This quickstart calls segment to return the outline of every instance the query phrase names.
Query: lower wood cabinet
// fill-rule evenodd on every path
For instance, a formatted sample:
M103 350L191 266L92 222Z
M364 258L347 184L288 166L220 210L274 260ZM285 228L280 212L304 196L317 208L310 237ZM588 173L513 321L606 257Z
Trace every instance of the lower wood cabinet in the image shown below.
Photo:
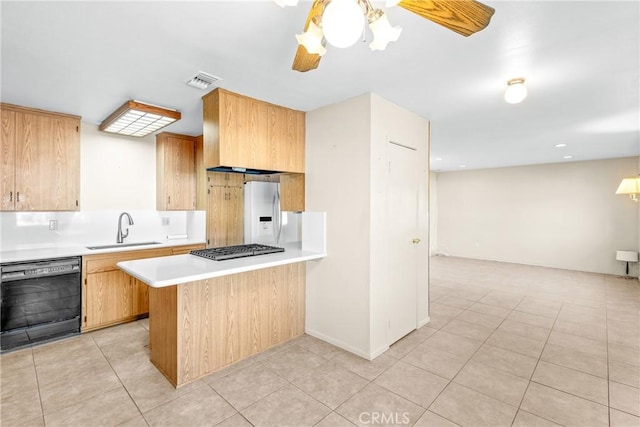
M147 285L124 272L119 269L116 264L122 261L166 256L187 253L193 249L202 249L205 245L188 245L165 248L91 255L83 257L82 326L82 332L89 331L116 324L134 320L149 314L149 290Z

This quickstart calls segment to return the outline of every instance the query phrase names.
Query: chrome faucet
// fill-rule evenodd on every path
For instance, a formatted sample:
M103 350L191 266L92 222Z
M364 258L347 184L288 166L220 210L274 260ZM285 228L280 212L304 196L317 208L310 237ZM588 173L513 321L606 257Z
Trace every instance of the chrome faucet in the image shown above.
M126 212L124 212L120 214L118 221L118 225L117 238L116 240L118 244L123 243L125 238L128 236L129 229L127 228L125 232L123 234L122 227L122 220L123 216L126 216L128 221L128 225L133 225L134 223L131 216Z

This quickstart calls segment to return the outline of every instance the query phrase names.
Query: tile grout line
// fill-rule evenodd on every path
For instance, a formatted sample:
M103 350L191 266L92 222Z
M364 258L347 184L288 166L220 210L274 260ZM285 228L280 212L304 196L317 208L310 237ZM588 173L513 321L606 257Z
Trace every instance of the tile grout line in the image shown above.
M482 347L491 336L502 324L515 309L515 307L511 309L507 315L493 331L480 345L473 353L468 359L465 363L449 381L448 383L441 391L433 400L427 409L427 411L430 411L446 419L448 419L447 418L430 409L432 406L438 399L442 394L447 387L454 382L455 379L458 375L472 359L475 355ZM489 398L497 401L503 403L507 404L507 403L500 400L487 395L472 388L468 387L466 387ZM441 329L439 329L439 332L443 328L453 320L456 319L465 312L469 310L469 308L468 308L463 311L463 312L456 316L451 319L447 324L443 325ZM481 299L485 297L492 292L490 291L481 298ZM525 297L524 295L519 302L518 305ZM479 300L474 302L474 304L480 302ZM495 307L505 308L507 307L504 307L497 306ZM463 386L463 385L455 383L458 385ZM459 336L461 335L451 334L454 335ZM516 411L516 416L517 414L517 409ZM486 305L490 305L492 304L488 304ZM483 314L485 313L481 313L479 314ZM469 337L465 337L463 338L467 338ZM442 331L445 332L446 334L446 331ZM493 316L496 317L498 316Z
M98 349L102 355L117 378L120 384L127 394L138 411L140 416L142 416L145 423L149 426L149 424L144 414L127 388L119 375L111 363L111 362L104 353L101 346L96 342L92 333L89 333L89 335L94 344Z

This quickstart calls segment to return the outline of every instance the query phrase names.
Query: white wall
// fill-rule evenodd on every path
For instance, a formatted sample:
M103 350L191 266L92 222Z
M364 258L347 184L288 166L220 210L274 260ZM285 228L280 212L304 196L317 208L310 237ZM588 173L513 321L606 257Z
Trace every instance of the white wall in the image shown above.
M429 216L430 220L429 229L429 254L434 256L437 252L437 235L438 213L438 203L437 180L438 174L435 172L430 172L429 177Z
M363 95L338 104L322 108L306 113L306 197L305 206L307 211L327 211L327 257L320 261L307 263L306 328L309 333L348 350L366 357L369 347L369 252L370 244L369 227L370 180L368 159L370 155L370 95Z
M428 265L429 259L428 248L429 226L428 206L429 176L428 164L429 148L428 131L429 121L386 100L375 94L371 94L371 192L372 196L370 208L371 222L370 234L371 238L370 320L371 324L370 337L371 355L378 355L387 349L390 344L386 335L388 328L389 315L387 309L388 293L393 291L393 284L388 277L387 260L388 223L394 219L385 215L387 210L388 146L390 141L415 149L414 155L419 159L417 163L420 167L418 213L418 236L422 242L416 249L420 252L417 277L423 279L418 282L417 297L418 323L422 326L428 322Z
M448 255L621 275L623 266L615 260L615 251L619 249L638 250L639 220L639 208L628 197L615 195L615 191L622 178L636 175L638 171L638 158L626 158L467 171L438 173L437 181L438 201L437 251Z
M387 333L389 316L387 302L390 285L387 279L386 244L386 181L388 174L387 146L390 139L415 148L422 161L421 188L419 236L424 242L424 257L418 269L425 279L420 283L418 299L419 320L425 324L428 320L428 203L428 121L373 94L365 94L349 100L306 113L306 210L327 212L327 257L320 262L307 264L307 302L306 328L308 333L369 359L377 356L388 348Z
M127 210L156 209L156 144L154 135L141 138L119 136L99 131L97 125L82 122L81 130L81 210L106 210L110 209Z

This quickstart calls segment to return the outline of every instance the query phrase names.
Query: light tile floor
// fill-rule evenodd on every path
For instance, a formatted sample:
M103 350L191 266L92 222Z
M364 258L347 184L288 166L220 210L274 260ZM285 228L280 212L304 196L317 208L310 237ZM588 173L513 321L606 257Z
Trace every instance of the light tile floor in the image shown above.
M1 356L2 426L89 426L98 425L147 426L348 426L352 425L483 426L640 426L640 288L638 282L605 275L473 260L439 257L431 258L431 323L401 340L371 363L307 335L176 390L149 362L147 321L144 320Z

